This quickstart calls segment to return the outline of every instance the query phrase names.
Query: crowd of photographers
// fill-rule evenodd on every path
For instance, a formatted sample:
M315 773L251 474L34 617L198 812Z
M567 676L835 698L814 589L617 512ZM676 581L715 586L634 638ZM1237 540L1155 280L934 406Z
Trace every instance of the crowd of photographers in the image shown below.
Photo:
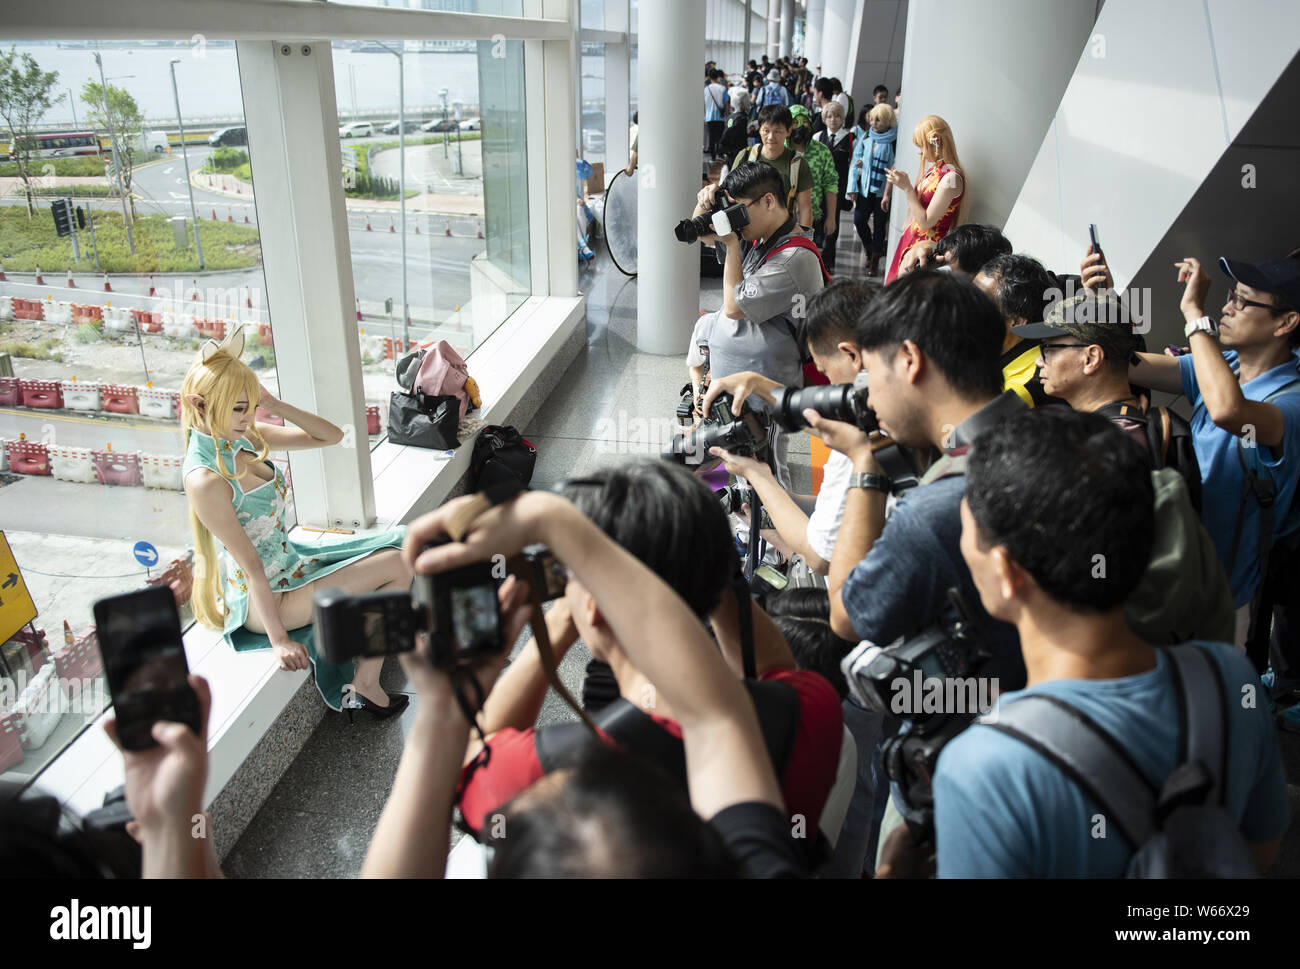
M790 102L805 94L842 125L831 84L819 89L799 65L752 66L745 94L758 111L759 141L720 183L703 188L678 237L713 245L723 266L722 307L699 317L691 339L681 433L661 460L627 461L543 493L506 487L452 501L410 526L404 559L446 620L463 590L492 587L499 607L486 647L459 642L461 617L397 653L418 699L395 780L364 863L363 876L442 876L453 819L481 846L488 876L1087 877L1260 874L1273 863L1291 817L1276 729L1300 730L1300 251L1266 262L1220 259L1222 304L1211 298L1211 272L1193 257L1177 263L1186 345L1149 353L1099 251L1090 248L1077 275L1053 272L990 226L968 223L914 249L891 285L834 283L801 219L813 209L789 156ZM192 837L206 777L206 736L159 723L151 752L127 752L127 795L149 875L219 875L208 845ZM112 870L102 845L66 834L0 841L0 868L24 862L58 874ZM816 496L792 492L788 442L806 431L832 449ZM580 702L561 686L555 667L579 640L593 656ZM0 829L51 834L51 818L7 805ZM538 727L543 700L554 686L578 720ZM484 562L509 560L510 577L489 584ZM507 654L527 624L533 635L507 666ZM206 724L208 689L193 676Z

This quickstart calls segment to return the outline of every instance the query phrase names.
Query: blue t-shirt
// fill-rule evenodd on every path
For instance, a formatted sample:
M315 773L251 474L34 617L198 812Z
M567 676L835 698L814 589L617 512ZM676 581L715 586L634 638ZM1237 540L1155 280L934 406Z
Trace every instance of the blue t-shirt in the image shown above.
M933 780L939 877L1122 877L1130 856L1129 848L1113 824L1106 828L1104 837L1094 837L1094 816L1102 812L1063 772L1023 742L978 723L954 738L942 751ZM1225 684L1229 712L1229 747L1225 807L1249 843L1268 842L1280 837L1289 825L1290 814L1285 775L1273 723L1255 670L1245 656L1226 644L1203 643L1216 659ZM999 707L1034 693L1055 695L1086 713L1132 755L1158 788L1175 767L1179 739L1177 702L1166 654L1157 649L1157 668L1134 676L1103 680L1064 679L1044 682L1000 698ZM1239 701L1247 695L1255 697L1254 706Z
M1244 477L1237 451L1238 437L1216 426L1210 418L1198 386L1191 353L1179 358L1183 391L1194 410L1190 423L1195 451L1203 481L1202 520L1217 549L1222 566L1229 579L1235 608L1250 603L1260 582L1259 543L1259 504L1252 498L1247 501L1235 565L1230 561ZM1252 450L1260 468L1270 472L1277 488L1274 511L1274 540L1290 533L1298 524L1292 505L1300 474L1300 393L1288 393L1271 402L1284 412L1284 434L1281 448L1258 447L1242 449L1249 462ZM1300 377L1300 351L1295 351L1289 361L1241 385L1245 398L1259 402ZM1236 351L1226 351L1223 356L1235 373L1238 369Z
M948 597L948 589L957 587L995 655L981 675L998 677L1001 691L1020 689L1026 679L1017 630L1013 625L993 619L986 614L960 549L960 504L964 494L965 476L955 475L917 486L904 494L865 558L856 565L841 589L842 602L858 636L884 647L901 637L910 638L941 619L946 622L956 618Z

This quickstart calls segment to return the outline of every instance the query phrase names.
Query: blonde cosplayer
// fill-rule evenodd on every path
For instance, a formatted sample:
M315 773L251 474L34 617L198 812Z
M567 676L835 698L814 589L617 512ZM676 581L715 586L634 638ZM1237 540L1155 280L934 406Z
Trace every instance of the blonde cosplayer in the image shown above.
M188 452L191 432L194 428L203 429L217 440L220 431L230 426L235 407L242 397L254 413L261 396L261 387L257 374L237 357L243 346L242 331L238 330L224 343L219 345L210 340L184 378L181 395L181 420L185 446ZM191 507L189 516L195 542L196 578L192 599L193 614L203 625L218 629L224 628L225 617L220 592L220 570L213 536ZM255 416L251 416L245 437L258 448L256 462L264 461L270 450L256 423ZM248 473L237 474L231 452L231 467L227 468L222 457L222 448L218 447L215 454L218 473L232 483ZM192 399L196 396L202 399L203 411L199 410Z
M952 132L947 123L940 116L930 115L920 120L915 127L912 140L914 145L923 152L915 181L915 185L920 185L929 165L941 160L964 178L965 173L958 157ZM960 224L962 203L959 201L952 225Z

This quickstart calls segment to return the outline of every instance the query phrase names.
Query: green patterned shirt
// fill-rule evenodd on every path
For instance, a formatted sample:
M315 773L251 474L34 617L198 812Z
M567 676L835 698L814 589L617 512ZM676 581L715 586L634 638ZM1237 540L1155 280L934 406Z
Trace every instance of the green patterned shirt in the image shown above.
M830 192L838 193L840 189L837 172L831 150L820 141L812 140L804 150L806 161L813 175L812 210L814 221L821 219L824 206L825 193Z

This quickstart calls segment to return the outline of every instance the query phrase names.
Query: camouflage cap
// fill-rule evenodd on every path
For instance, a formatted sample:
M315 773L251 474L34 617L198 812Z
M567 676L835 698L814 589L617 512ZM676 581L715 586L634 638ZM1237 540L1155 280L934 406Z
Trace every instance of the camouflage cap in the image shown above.
M1132 331L1133 325L1127 308L1114 291L1099 293L1083 290L1051 304L1045 312L1043 321L1012 328L1011 333L1026 339L1043 339L1064 334L1076 337L1089 345L1100 345L1108 358L1129 358L1143 343Z

